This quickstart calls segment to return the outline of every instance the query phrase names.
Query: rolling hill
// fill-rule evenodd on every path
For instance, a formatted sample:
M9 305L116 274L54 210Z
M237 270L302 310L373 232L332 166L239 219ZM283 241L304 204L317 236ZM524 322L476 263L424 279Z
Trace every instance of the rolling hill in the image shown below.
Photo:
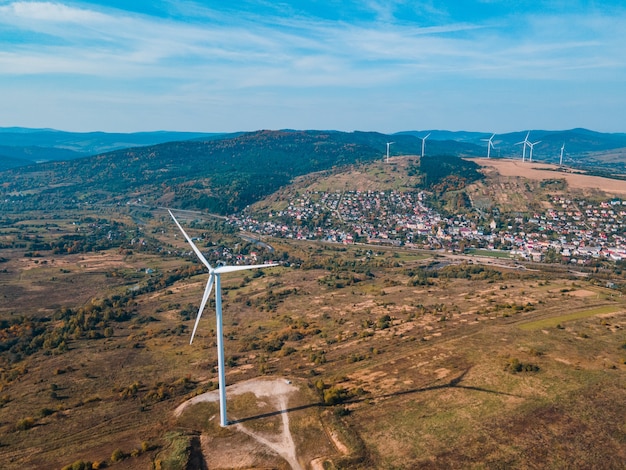
M27 164L44 161L68 160L120 149L140 146L153 145L168 142L188 140L200 138L205 140L224 136L224 134L216 133L179 132L166 131L125 133L85 132L87 133L68 132L51 129L35 129L16 127L0 128L0 165L8 159L3 157L23 158Z
M582 128L577 128L569 130L550 131L546 130L531 130L529 138L531 142L541 141L535 147L533 156L535 160L551 163L559 163L561 146L565 146L564 161L567 165L582 169L601 169L609 173L613 172L626 173L626 133L602 133ZM491 137L490 133L459 131L455 132L444 130L425 130L423 131L408 131L402 132L396 135L412 135L420 138L430 133L428 140L429 145L438 140L451 140L461 143L473 144L482 147L481 156L486 155L486 143L482 140ZM529 131L520 131L495 135L493 142L495 146L491 153L492 158L521 156L522 148L518 143L523 141Z
M350 133L314 131L259 131L221 140L185 141L115 151L83 159L50 163L10 170L0 174L5 196L2 205L5 210L21 210L38 207L67 207L82 203L125 203L132 197L149 204L170 204L184 208L205 209L212 212L225 213L236 211L272 193L298 176L342 166L381 159L382 152L389 137L383 134L358 132ZM446 141L433 145L430 151L459 155L470 155L480 150L477 146ZM413 136L403 136L396 139L394 154L418 154L421 150L421 140Z
M3 130L0 135L12 143L52 145L57 147L0 147L0 167L5 169L0 175L3 188L1 207L6 211L40 208L74 207L78 204L104 203L117 204L140 199L146 204L206 210L223 214L235 212L267 196L300 176L339 167L383 159L387 142L392 141L390 156L422 154L421 132L406 132L391 136L374 132L304 131L264 131L227 135L208 135L188 141L197 134L185 133L106 134L102 133L76 134L47 130ZM568 131L533 131L529 140L536 142L534 161L558 162L560 147L567 141L564 164L599 176L626 175L626 134L603 134L582 129ZM441 156L470 157L483 156L485 152L484 133L433 131L426 145L426 182L430 185L439 183L451 171L460 175L466 170ZM493 156L517 156L521 148L517 143L527 135L524 131L496 136ZM142 145L149 141L179 138L175 141L116 150L84 158L69 147L83 151L115 146ZM47 160L62 160L20 167L26 161ZM450 187L444 182L440 189Z

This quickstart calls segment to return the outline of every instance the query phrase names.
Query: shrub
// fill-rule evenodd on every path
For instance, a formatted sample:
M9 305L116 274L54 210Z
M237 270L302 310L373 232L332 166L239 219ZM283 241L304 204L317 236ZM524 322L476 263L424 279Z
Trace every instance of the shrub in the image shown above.
M20 420L16 423L16 429L21 431L23 430L27 430L31 428L35 425L35 421L32 417L28 417Z
M378 319L377 323L377 327L380 329L388 329L391 323L391 317L388 315L383 315Z
M521 362L517 358L513 358L509 360L505 366L505 370L513 374L524 372L536 372L540 369L537 365L529 363L525 364Z
M346 400L349 396L348 391L341 387L336 387L334 386L330 388L323 391L323 398L324 404L329 405L333 405L338 404Z
M121 449L117 448L119 449L114 450L111 456L111 461L113 462L117 462L122 460L127 457L126 456L126 455Z
M55 412L54 410L46 407L44 407L38 413L40 417L45 417L51 415Z
M76 461L70 465L65 466L62 470L91 470L94 468L92 464L92 462L88 461L78 460Z

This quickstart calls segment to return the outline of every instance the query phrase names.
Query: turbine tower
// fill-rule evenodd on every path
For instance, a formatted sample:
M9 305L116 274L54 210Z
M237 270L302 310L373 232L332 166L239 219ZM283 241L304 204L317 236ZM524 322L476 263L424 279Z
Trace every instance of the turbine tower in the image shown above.
M425 148L425 142L427 138L432 134L430 133L429 133L424 137L419 138L422 140L421 154L421 158L425 157L424 156Z
M386 161L388 164L389 160L389 155L390 145L396 143L394 142L387 142L386 145L387 149L386 156Z
M536 141L538 142L530 143L532 142L527 142L527 146L528 145L530 149L529 162L532 162L534 146L537 144L541 142L542 141Z
M560 150L560 159L559 166L562 166L563 158L565 149L565 145L564 142Z
M528 139L530 132L529 130L524 140L513 145L518 145L523 144L523 162L525 162L526 151L526 147L529 143Z
M214 269L209 263L178 222L170 210L168 210L170 215L199 259L207 268L209 272L209 277L200 306L191 337L190 344L192 344L202 313L210 295L213 285L215 284L216 318L217 338L218 368L219 393L220 411L220 425L225 428L228 424L226 413L226 401L224 355L222 319L221 281L220 276L222 273L276 266L276 263L256 265L235 266L217 265Z
M490 158L490 151L492 148L495 149L495 147L493 144L493 138L494 138L496 134L495 133L488 139L481 139L481 141L483 141L488 142L487 147L487 158Z

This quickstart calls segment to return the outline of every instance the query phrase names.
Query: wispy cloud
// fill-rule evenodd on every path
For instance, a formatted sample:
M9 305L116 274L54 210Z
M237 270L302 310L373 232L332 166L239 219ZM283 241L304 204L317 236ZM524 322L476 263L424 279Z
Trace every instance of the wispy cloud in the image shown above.
M106 22L108 17L97 12L85 9L73 7L58 3L46 2L24 2L14 2L0 7L0 12L6 21L20 22L25 21L33 21L47 23L79 24L80 25Z
M159 17L90 3L0 0L0 80L45 78L47 85L86 78L80 85L89 91L90 82L99 96L112 101L119 95L121 101L133 95L147 98L153 88L158 90L158 99L185 102L239 102L237 96L245 92L247 100L288 96L290 107L295 95L288 90L299 91L312 102L318 92L336 99L338 89L345 95L368 89L371 94L390 95L394 89L415 90L416 84L448 82L462 88L464 81L523 81L544 80L570 82L626 79L626 9L617 6L606 10L552 7L537 15L524 7L505 15L475 13L480 3L489 3L489 9L504 8L507 2L470 1L462 12L459 5L433 1L375 0L335 3L336 10L316 14L314 3L288 4L257 0L241 1L242 9L214 2L169 1ZM404 99L399 95L392 98L399 103Z
M5 38L5 53L0 56L0 73L73 73L107 75L124 74L129 78L144 78L156 73L166 77L193 75L193 71L211 65L217 76L222 67L230 73L238 66L248 73L250 65L265 68L258 75L266 75L268 87L278 74L306 69L305 64L316 63L319 78L324 70L340 76L320 82L339 84L343 70L346 86L355 84L350 70L395 64L413 66L402 69L407 73L413 68L434 74L447 73L452 70L461 73L490 70L517 76L532 72L539 65L550 70L591 67L610 67L618 65L616 61L598 54L604 49L614 53L624 49L615 43L626 34L626 21L613 17L525 17L517 23L453 23L421 27L394 20L393 12L403 1L367 1L368 6L389 24L385 29L377 22L360 22L349 24L314 18L259 18L251 14L231 16L194 6L205 20L191 23L108 10L97 10L48 2L15 2L0 6L0 22L12 28L43 34L52 38L47 41L13 43ZM246 78L240 84L263 81ZM185 70L171 70L177 64Z

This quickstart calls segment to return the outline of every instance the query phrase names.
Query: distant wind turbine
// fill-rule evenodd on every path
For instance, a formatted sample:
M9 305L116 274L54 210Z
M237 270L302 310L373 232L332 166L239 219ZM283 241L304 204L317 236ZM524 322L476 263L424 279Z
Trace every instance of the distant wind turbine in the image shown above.
M565 145L564 142L560 150L560 161L559 166L562 166L563 158L565 149Z
M220 275L223 273L277 266L276 263L256 265L234 266L219 265L214 268L210 265L206 259L181 226L169 209L168 211L170 215L199 259L207 268L209 272L209 279L205 289L193 330L190 341L192 343L203 311L210 295L213 286L215 283L216 316L218 365L219 397L220 407L220 425L225 428L228 424L226 413L226 393L223 338L221 284Z
M487 147L488 149L487 154L487 158L490 158L490 151L492 148L495 149L495 147L493 143L493 138L494 138L496 134L495 133L488 139L481 139L481 141L483 141L488 142Z
M528 147L529 145L530 150L529 161L532 162L534 146L537 144L541 142L542 141L537 141L533 143L529 142L527 142Z
M523 162L525 162L526 151L526 147L529 143L528 139L530 132L529 130L524 140L513 145L518 145L523 144Z
M386 156L386 161L388 164L389 160L389 155L390 145L396 143L394 142L387 142L386 145L387 149Z
M422 141L421 155L422 159L424 157L425 147L425 142L427 138L432 134L430 133L424 137L420 138Z

